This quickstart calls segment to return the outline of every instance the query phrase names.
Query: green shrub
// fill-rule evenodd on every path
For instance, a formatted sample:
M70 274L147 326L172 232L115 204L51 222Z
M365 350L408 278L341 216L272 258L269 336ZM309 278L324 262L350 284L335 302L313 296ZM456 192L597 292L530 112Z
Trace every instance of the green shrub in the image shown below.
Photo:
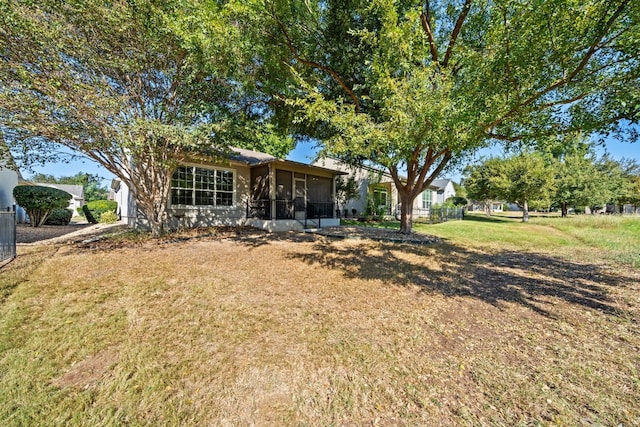
M468 203L467 199L457 196L453 196L446 199L445 204L448 207L463 207L467 205Z
M64 191L51 187L31 185L18 185L13 189L13 194L17 204L26 210L28 216L32 227L38 227L44 223L51 211L57 208L65 208L69 205L69 201L72 197L72 195Z
M72 211L69 209L57 208L53 209L47 217L44 224L47 225L68 225L72 217Z
M98 223L103 213L108 212L113 212L115 215L117 208L117 202L109 200L99 200L95 201L92 201L83 206L83 211L88 222L93 223Z
M107 212L102 213L100 217L100 223L112 224L117 222L118 220L118 216L115 212L111 211L107 211Z

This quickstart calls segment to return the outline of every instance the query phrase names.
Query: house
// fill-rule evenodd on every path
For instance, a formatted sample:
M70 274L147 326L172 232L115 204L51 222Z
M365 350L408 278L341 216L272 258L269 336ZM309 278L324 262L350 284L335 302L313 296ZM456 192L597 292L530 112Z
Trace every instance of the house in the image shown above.
M367 166L352 167L336 159L327 157L316 160L313 164L319 166L326 167L342 171L347 174L353 176L358 184L359 197L354 200L349 200L344 207L339 207L343 210L342 215L351 215L354 208L357 216L372 210L383 213L383 215L399 216L399 201L396 187L390 174L375 168ZM419 216L428 214L433 205L442 205L450 197L455 197L455 189L451 180L447 179L435 179L414 201L413 214ZM366 208L369 203L369 209Z
M6 145L4 146L0 146L0 210L10 210L15 209L16 213L16 222L23 223L27 221L26 211L21 207L16 205L13 195L13 191L16 186L24 182L20 171L15 164L11 155Z
M188 163L179 166L172 177L170 195L167 208L170 228L225 225L235 226L246 225L272 231L283 231L340 225L335 210L335 178L343 173L338 170L281 159L268 154L234 147L228 161L223 163L201 164ZM145 226L144 218L139 215L134 198L124 182L116 178L111 185L113 197L118 203L118 213L123 222L131 226Z
M78 209L82 207L85 203L84 194L84 187L80 185L58 184L56 183L34 183L35 185L49 187L58 189L69 193L72 197L69 203L68 209L72 211L72 216L80 216Z
M1 158L0 159L0 210L13 210L15 203L13 192L14 187L18 185L19 179L21 179L19 171L15 168L9 167L10 163Z

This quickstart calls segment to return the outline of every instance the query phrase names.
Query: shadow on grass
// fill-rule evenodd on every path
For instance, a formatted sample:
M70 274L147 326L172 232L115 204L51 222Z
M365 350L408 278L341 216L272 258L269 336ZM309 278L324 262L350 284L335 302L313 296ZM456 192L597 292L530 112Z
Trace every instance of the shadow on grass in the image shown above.
M445 243L427 246L388 243L355 245L336 245L330 240L316 241L314 253L292 253L290 257L313 265L317 263L328 268L341 270L347 278L381 280L390 284L403 286L416 285L426 292L452 296L462 296L476 298L496 306L506 303L517 303L543 315L553 317L553 299L560 299L569 303L601 311L608 314L620 314L620 309L607 297L607 286L626 286L623 278L609 275L598 266L575 263L545 255L510 251L501 251L489 254L472 251L462 247Z
M465 221L470 221L488 223L495 223L516 222L521 221L521 217L516 218L514 217L489 216L485 214L466 214L464 220Z

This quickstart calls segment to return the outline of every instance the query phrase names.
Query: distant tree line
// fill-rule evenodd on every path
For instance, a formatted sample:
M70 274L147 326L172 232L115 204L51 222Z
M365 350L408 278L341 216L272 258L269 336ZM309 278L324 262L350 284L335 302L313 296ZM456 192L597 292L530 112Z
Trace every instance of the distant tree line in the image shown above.
M495 201L502 201L516 204L523 210L523 221L528 221L528 210L561 210L562 216L566 216L571 208L580 213L587 207L593 212L611 206L615 206L615 211L622 213L624 205L629 204L637 208L640 204L640 163L633 159L614 160L607 154L597 158L593 145L582 141L572 143L563 141L546 145L546 149L530 150L525 149L509 156L485 159L466 168L463 182L469 198L483 202L488 205ZM546 144L539 144L540 148Z

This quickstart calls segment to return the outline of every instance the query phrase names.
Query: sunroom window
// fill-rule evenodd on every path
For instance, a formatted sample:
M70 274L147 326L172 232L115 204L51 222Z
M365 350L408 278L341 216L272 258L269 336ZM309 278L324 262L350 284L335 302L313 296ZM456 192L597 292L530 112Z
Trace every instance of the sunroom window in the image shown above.
M232 206L234 199L234 172L230 170L201 168L190 166L180 166L176 170L172 178L171 185L171 205L199 206Z
M430 190L426 190L422 192L422 208L425 209L430 209L432 204L432 191Z

